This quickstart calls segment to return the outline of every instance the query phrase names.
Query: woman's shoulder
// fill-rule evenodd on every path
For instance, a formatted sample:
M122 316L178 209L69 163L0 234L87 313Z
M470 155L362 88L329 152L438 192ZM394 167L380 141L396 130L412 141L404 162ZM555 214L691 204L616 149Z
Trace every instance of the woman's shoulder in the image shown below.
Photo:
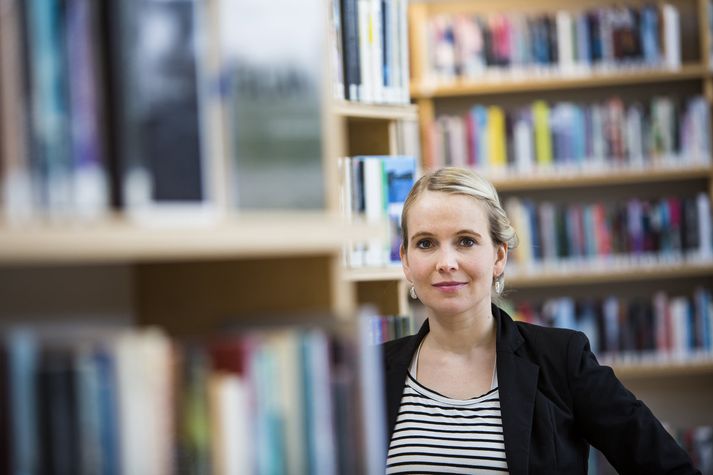
M589 346L588 338L580 331L571 329L550 327L524 322L516 321L515 324L524 341L524 346L542 355L548 355L566 356L572 352L577 353Z

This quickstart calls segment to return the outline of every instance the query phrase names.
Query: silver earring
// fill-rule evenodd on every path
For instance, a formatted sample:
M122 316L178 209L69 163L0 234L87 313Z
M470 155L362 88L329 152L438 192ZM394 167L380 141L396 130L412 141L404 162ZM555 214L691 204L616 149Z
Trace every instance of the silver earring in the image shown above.
M411 285L409 292L410 297L415 300L418 298L415 290L415 286Z
M504 278L503 273L495 278L494 287L495 292L499 295L503 293L504 287Z

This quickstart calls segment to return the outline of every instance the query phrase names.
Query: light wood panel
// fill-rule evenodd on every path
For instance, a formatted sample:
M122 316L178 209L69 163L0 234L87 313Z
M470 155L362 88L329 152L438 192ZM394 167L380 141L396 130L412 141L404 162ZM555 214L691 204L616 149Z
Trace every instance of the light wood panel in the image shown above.
M270 259L252 259L144 264L137 265L135 288L139 324L157 324L177 335L190 335L234 322L267 321L301 317L308 319L310 314L322 314L347 310L335 291L337 285L344 285L334 273L337 255L289 257Z

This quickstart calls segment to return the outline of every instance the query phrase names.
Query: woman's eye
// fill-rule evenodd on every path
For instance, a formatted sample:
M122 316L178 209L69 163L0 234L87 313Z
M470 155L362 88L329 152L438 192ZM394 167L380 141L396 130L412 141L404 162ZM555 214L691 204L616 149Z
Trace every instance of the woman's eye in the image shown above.
M432 244L430 240L424 239L422 240L421 240L416 243L416 247L422 249L426 249L430 248Z
M463 237L460 241L460 245L467 247L470 247L476 244L475 240L471 238L467 237Z

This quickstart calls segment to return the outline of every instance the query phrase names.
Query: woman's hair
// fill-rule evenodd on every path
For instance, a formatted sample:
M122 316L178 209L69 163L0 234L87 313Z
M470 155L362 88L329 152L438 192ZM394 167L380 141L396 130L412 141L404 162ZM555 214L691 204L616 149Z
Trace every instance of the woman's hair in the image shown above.
M454 167L446 167L425 175L416 182L410 191L404 203L401 219L403 235L402 245L405 253L408 248L408 235L407 220L408 214L413 204L425 190L441 192L471 196L485 205L488 218L490 235L495 244L507 244L510 250L518 246L518 238L512 225L500 203L498 195L493 185L484 178L472 170Z

